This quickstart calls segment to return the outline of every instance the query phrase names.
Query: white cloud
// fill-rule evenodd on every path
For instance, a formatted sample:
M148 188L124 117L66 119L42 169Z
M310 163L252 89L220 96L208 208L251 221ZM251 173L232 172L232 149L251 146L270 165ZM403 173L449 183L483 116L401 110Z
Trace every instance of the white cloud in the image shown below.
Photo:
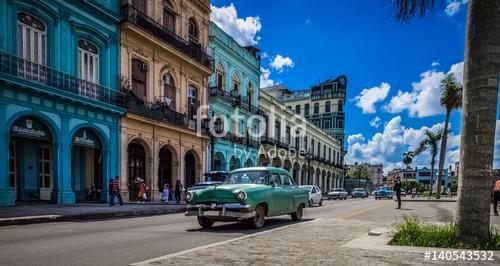
M381 122L380 123L381 119L381 118L377 116L375 117L369 122L370 126L377 128L380 126Z
M251 17L246 17L245 19L239 18L235 7L232 3L228 6L218 7L211 5L211 9L210 20L216 24L223 30L235 39L239 44L243 46L250 45L256 45L261 38L256 34L261 30L262 27L259 16Z
M446 73L440 71L432 70L424 72L420 75L420 81L412 83L412 92L404 92L399 90L396 95L392 97L389 103L384 106L384 110L392 114L403 112L404 110L408 110L409 115L413 117L427 117L445 113L445 109L440 104L440 93L441 95L440 84L441 80L449 73L454 73L460 83L462 83L463 77L463 62L461 62L451 66L449 71Z
M312 24L312 20L309 18L305 20L305 24L309 26Z
M406 151L415 149L424 136L426 130L430 130L435 132L443 128L444 123L438 123L430 127L412 128L408 128L402 125L400 116L394 117L384 125L383 131L375 134L368 140L361 134L356 134L348 136L348 151L346 155L346 159L347 163L362 162L383 163L385 172L395 167L402 167L402 154ZM458 160L459 152L459 142L455 141L460 137L450 133L447 148L447 158L445 164L446 167ZM425 152L415 158L413 166L430 166L430 156L428 152Z
M268 56L267 52L263 52L262 54L261 52L261 60L267 59L268 57Z
M274 57L274 58L270 60L270 67L277 71L279 72L277 73L282 73L283 71L286 67L291 68L293 68L295 64L291 58L289 57L285 57L279 54Z
M260 89L261 88L269 87L274 85L274 81L271 79L270 78L270 74L271 74L270 70L265 68L261 67L260 85Z
M391 86L387 83L383 82L379 86L368 89L363 89L363 91L357 96L352 100L356 101L356 105L362 109L364 114L371 113L376 113L375 106L376 103L385 100L389 92Z
M467 0L447 0L447 5L445 9L445 13L449 16L452 16L459 12L462 8L462 6L467 4Z
M435 61L433 61L431 65L433 67L438 66L441 64L439 62Z

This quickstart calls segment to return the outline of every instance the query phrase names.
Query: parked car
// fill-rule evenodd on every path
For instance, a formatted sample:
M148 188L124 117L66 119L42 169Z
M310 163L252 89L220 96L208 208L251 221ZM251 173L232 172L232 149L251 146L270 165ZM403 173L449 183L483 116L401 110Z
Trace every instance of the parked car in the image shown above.
M379 187L378 189L374 191L374 196L376 200L379 199L384 198L389 199L393 199L393 192L391 188L387 187Z
M324 205L323 204L323 197L321 189L319 187L311 185L307 185L303 186L299 186L308 189L309 193L309 207L311 207L314 205L312 204L317 204L320 206Z
M229 172L225 171L212 171L204 174L205 178L205 181L198 183L187 189L188 191L193 190L202 189L207 187L219 185L223 184L223 183L229 175Z
M367 192L362 188L355 188L354 190L353 188L352 194L352 198L363 198L367 197Z
M347 199L348 195L348 193L342 188L335 188L328 192L327 194L327 198L330 199L345 199L343 200Z
M264 225L266 217L277 216L287 214L291 216L292 220L297 221L302 219L304 209L309 202L308 190L297 186L288 171L280 168L270 167L251 167L233 170L223 184L202 189L187 191L185 198L188 203L185 216L197 216L199 225L203 228L210 228L216 222L240 221L248 224L255 228L260 228Z

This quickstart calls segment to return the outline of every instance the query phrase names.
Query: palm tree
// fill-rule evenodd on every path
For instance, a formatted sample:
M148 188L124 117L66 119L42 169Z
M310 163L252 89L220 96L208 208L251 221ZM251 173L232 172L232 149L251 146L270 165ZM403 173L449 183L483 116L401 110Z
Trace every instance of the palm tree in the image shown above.
M493 158L497 104L498 94L498 78L500 71L500 60L496 52L500 50L500 1L494 0L468 0L468 6L467 23L465 40L463 104L461 130L461 149L457 207L457 237L460 241L470 244L476 244L488 239L490 230L490 187ZM395 20L402 22L408 22L417 12L422 16L433 7L435 0L395 0L396 10Z
M410 164L411 164L415 155L413 151L408 151L403 154L403 162L406 166L407 169ZM405 171L405 180L407 183L407 177L406 168Z
M419 143L418 148L413 152L416 156L420 154L424 151L429 149L431 154L431 165L430 188L430 195L432 195L432 184L434 176L434 174L435 160L437 155L439 143L445 131L441 130L436 133L428 130L426 130L425 134L425 138Z
M453 73L449 73L441 82L441 93L440 102L442 106L446 108L446 116L444 128L444 133L443 137L441 141L441 149L440 153L439 162L437 185L437 191L436 198L440 199L442 180L446 153L447 141L447 137L450 115L453 110L461 108L462 102L462 86L457 82L455 77Z

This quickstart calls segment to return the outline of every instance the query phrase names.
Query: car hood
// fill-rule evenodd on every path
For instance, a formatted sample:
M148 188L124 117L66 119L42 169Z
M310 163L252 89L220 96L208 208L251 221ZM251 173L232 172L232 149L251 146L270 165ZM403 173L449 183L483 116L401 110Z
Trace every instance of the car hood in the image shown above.
M235 192L242 190L247 192L264 187L267 185L255 184L226 184L220 185L210 187L194 192L196 194L194 201L197 202L233 202L237 201L235 196Z

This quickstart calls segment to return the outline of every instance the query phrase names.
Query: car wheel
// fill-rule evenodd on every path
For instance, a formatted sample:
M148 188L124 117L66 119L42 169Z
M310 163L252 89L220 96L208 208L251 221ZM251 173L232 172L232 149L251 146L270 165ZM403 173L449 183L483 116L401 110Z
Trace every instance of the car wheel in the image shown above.
M323 206L323 202L322 204L323 200L324 199L320 199L319 206Z
M208 229L212 227L214 223L214 221L204 217L199 217L199 216L197 217L199 225L204 229Z
M299 205L297 208L296 212L292 213L291 212L291 217L293 221L298 221L302 219L303 211L303 209L302 205Z
M258 229L263 227L265 222L265 210L263 206L264 205L258 205L255 211L256 213L254 217L248 220L249 221L249 225L255 229Z

